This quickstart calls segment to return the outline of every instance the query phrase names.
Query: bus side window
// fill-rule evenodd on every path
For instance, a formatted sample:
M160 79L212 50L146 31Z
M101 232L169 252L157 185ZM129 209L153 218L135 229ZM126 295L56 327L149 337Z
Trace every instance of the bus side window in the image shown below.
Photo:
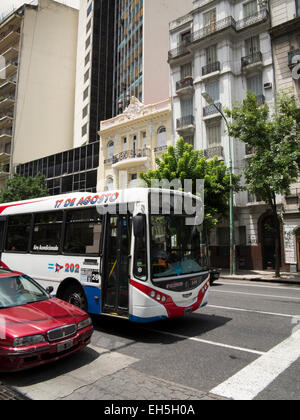
M59 251L62 231L63 219L63 211L51 211L53 212L35 214L34 219L34 226L33 230L31 250L38 253L58 253Z
M94 207L90 209L71 210L67 212L65 232L63 251L67 254L84 255L93 255L98 256L100 251L100 243L102 231L102 214L101 216Z
M18 215L16 216L10 216L8 220L8 225L7 238L6 243L5 250L11 252L28 252L29 240L30 233L31 229L31 223L32 215Z
M3 245L4 237L5 221L0 221L0 254L3 250L3 249L4 243Z

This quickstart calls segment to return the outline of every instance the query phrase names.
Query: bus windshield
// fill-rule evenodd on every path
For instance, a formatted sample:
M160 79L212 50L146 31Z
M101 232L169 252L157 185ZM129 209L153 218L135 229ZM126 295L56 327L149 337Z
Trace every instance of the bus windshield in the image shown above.
M151 224L151 236L152 240L151 247L151 262L153 279L191 274L207 271L207 257L206 255L207 249L204 238L203 226L191 226L186 224L186 217L179 215L162 215L156 216L152 215L150 218Z

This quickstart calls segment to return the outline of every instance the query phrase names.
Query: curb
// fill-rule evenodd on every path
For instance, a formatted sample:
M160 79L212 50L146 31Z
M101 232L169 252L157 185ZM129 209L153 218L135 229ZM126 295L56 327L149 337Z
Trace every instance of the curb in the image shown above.
M238 280L254 282L264 282L278 284L284 284L291 285L300 286L300 280L291 280L279 278L269 279L271 278L257 277L242 277L244 276L239 277L225 276L220 276L219 280Z

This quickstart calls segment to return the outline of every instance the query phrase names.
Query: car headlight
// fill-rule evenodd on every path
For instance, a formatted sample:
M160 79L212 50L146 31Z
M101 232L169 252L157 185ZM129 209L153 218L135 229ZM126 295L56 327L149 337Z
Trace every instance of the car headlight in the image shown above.
M36 344L41 343L46 341L43 335L31 335L33 336L28 336L17 338L13 340L13 347L24 347Z
M90 317L87 318L81 321L77 324L77 329L80 330L85 328L91 325L92 323L92 321Z

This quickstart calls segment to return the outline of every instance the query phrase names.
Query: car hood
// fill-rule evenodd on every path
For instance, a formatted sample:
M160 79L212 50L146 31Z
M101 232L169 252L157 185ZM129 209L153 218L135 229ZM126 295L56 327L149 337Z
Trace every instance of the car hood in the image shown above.
M58 328L62 326L72 324L80 321L83 317L88 315L84 311L59 299L53 298L44 301L0 310L0 332L2 336L6 335L5 339L37 334L43 334L52 329Z

